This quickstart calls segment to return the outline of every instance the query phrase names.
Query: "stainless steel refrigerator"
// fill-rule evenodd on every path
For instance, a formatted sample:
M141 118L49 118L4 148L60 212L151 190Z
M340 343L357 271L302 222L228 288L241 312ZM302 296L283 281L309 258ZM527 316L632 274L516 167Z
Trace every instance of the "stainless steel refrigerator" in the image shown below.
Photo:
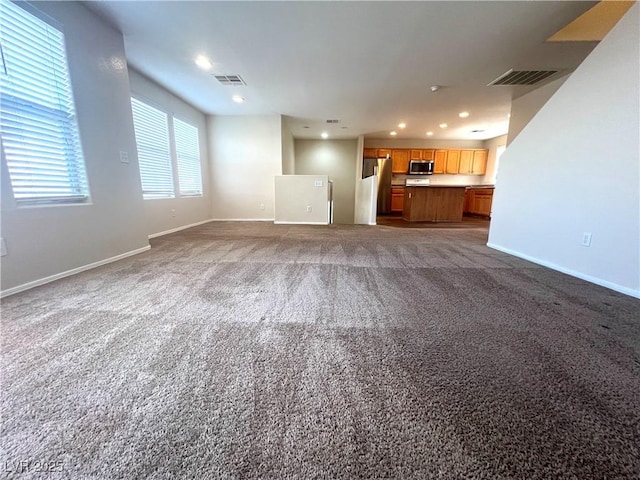
M378 183L377 210L377 215L387 214L391 213L391 185L392 175L390 158L365 158L363 161L363 179L373 175L377 175Z

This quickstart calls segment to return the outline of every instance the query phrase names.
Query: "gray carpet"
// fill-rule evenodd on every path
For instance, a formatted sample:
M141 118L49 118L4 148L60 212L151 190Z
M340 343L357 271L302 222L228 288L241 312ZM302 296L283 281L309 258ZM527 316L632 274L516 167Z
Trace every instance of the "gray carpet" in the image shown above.
M7 478L163 478L301 478L584 479L640 479L640 301L486 248L487 228L395 228L387 226L278 226L267 223L230 223L220 221L156 239L149 252L2 300L2 467Z

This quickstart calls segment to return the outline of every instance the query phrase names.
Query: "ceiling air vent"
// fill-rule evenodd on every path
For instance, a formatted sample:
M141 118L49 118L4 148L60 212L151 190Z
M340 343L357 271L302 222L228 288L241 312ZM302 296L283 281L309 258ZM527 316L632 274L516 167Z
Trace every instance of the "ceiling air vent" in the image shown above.
M238 75L215 75L215 77L222 85L239 86L246 86L246 84L242 78Z
M499 85L533 85L545 79L558 72L559 71L553 70L527 71L519 71L509 70L488 84L488 86Z
M327 119L326 122L328 124L339 124L340 122L340 120L338 119Z

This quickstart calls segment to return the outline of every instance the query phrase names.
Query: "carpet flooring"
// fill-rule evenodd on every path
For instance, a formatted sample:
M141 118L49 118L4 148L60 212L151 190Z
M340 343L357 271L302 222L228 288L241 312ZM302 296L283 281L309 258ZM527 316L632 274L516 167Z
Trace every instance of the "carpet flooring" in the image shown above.
M2 302L2 473L5 478L158 479L309 479L370 478L461 479L640 479L640 301L486 248L487 224L479 223L466 228L395 228L391 226L292 226L257 223L214 222L152 240L151 251L6 298Z

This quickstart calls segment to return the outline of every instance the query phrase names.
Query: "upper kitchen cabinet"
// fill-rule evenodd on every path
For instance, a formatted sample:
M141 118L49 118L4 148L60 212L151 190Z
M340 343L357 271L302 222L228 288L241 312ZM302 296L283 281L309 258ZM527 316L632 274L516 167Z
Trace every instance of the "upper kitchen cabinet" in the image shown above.
M434 167L433 174L445 174L445 169L447 157L447 150L442 149L440 150L435 150L434 155Z
M463 174L472 174L472 168L474 152L473 150L461 150L460 155L460 160L459 164L458 173Z
M488 150L476 150L473 152L473 156L472 169L471 174L476 175L483 175L486 173L488 153Z
M378 153L376 148L364 148L363 151L363 158L376 158L378 157Z
M450 174L457 174L459 169L460 162L460 158L461 150L448 150L446 156L445 173Z
M392 152L392 150L390 149L386 149L381 148L377 149L377 157L379 158L383 158L390 157Z
M405 149L395 149L391 151L392 165L392 173L401 174L407 174L409 165L410 157L410 151Z
M476 175L484 175L486 172L488 150L460 150L460 159L458 171L459 174Z
M410 152L410 160L423 160L423 151L421 150L415 149L411 149Z
M434 160L435 152L435 150L433 149L425 149L427 150L422 150L422 160L428 160L426 161L432 160L430 161Z

